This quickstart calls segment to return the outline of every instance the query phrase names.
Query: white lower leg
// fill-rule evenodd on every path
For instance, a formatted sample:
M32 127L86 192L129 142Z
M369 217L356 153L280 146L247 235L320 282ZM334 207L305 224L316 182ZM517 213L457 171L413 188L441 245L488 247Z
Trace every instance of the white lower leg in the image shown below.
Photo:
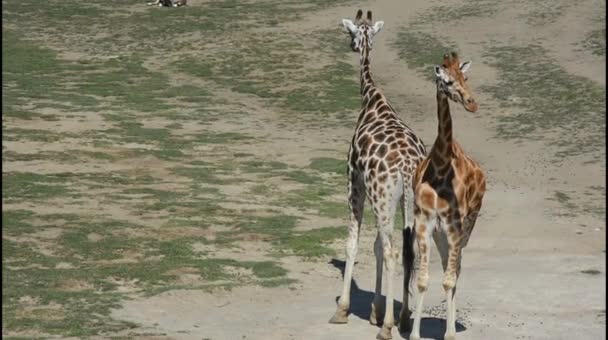
M383 268L384 261L382 244L379 232L374 243L374 252L376 259L376 269L375 292L374 299L373 301L374 305L378 307L382 304L381 297L382 280Z
M453 289L449 289L446 293L447 308L446 317L447 315L446 326L446 332L444 338L451 338L455 337L456 330L455 329L455 308L453 297Z
M446 326L446 332L444 336L445 339L455 339L456 332L455 323L456 315L456 311L454 295L454 289L452 288L446 291L447 310L446 317L447 315Z
M412 340L419 340L420 338L420 328L424 296L425 292L423 291L418 291L418 293L416 299L417 299L416 308L414 315L414 319L411 333L409 339Z
M456 312L455 293L455 289L452 289L453 294L452 297L452 312L453 328L454 334L456 331Z
M346 245L346 251L347 255L342 294L339 300L339 306L348 308L350 304L350 288L352 279L354 263L357 252L357 245L358 231L350 229L349 236Z
M374 252L376 259L376 269L375 288L375 292L371 307L371 311L369 320L371 324L376 325L380 324L382 319L383 319L384 307L381 294L382 285L383 263L383 258L382 243L380 238L380 234L378 232L374 246Z
M347 317L350 304L350 289L353 271L354 262L357 250L358 232L356 229L354 233L350 230L349 237L346 243L346 250L347 256L342 293L338 301L338 305L336 311L333 316L329 321L330 323L337 324L347 323Z
M378 334L376 338L382 340L392 339L392 329L394 325L394 307L393 309L394 301L393 295L394 285L394 278L396 259L397 255L393 249L390 241L385 238L383 250L384 261L386 272L387 287L386 296L386 306L384 312L383 326Z
M384 319L384 327L391 328L394 324L393 306L394 298L393 296L394 286L393 282L395 270L396 257L392 248L389 246L384 248L384 259L386 267L387 277L386 305Z

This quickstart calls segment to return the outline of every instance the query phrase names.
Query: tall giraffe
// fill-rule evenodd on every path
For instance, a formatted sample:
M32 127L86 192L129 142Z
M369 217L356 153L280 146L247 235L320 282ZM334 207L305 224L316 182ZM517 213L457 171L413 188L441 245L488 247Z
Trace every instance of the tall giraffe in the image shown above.
M390 339L394 323L393 308L393 279L398 252L393 242L392 237L396 208L400 203L404 219L404 244L410 244L413 237L413 194L412 179L416 168L425 156L425 148L423 143L405 123L401 120L384 95L375 85L370 72L370 52L372 48L372 39L383 27L383 21L379 21L372 25L371 11L367 11L367 19L361 20L363 11L358 10L355 22L344 18L343 24L350 34L352 51L360 53L362 106L348 156L348 200L350 211L350 221L349 234L346 244L346 264L342 294L339 299L337 309L329 323L346 323L350 302L350 288L366 196L371 204L376 219L377 235L374 246L374 251L376 258L376 277L375 294L371 309L370 322L375 325L382 323L382 328L378 334L377 339ZM400 325L408 325L410 313L408 306L408 286L404 290L404 303L400 315ZM386 309L384 313L381 295L383 264L386 268L387 276ZM410 274L411 263L404 262L405 272Z
M424 294L427 289L429 276L428 271L430 251L430 239L432 235L441 257L444 274L442 285L446 293L447 309L446 331L444 339L454 340L456 332L455 325L456 314L455 299L456 283L460 273L462 250L466 245L473 229L482 204L482 199L486 189L485 176L478 163L465 154L461 147L452 137L452 122L448 99L461 104L470 112L475 112L478 107L467 84L465 73L471 65L470 61L461 64L455 52L444 55L442 66L435 66L437 90L438 120L438 134L430 153L417 169L414 179L415 197L415 232L419 257L417 281L418 293L413 327L409 340L420 340L419 332Z

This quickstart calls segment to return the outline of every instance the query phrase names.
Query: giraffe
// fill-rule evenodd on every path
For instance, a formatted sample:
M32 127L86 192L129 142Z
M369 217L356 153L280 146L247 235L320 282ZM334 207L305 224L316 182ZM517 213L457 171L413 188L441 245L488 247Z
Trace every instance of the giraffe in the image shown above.
M146 3L148 6L152 5L156 5L159 7L177 7L184 6L187 4L187 0L154 0L156 1Z
M424 294L428 285L428 271L430 251L430 238L432 234L440 255L444 272L442 285L446 293L447 309L445 340L454 340L456 335L455 322L456 317L455 296L456 283L460 273L462 250L467 244L482 204L482 199L485 192L485 176L478 163L470 158L452 136L452 123L448 99L461 104L470 112L477 111L478 106L469 89L465 74L471 65L470 61L460 63L456 52L444 55L442 66L435 66L438 114L438 134L434 144L428 155L418 167L414 177L415 199L415 217L414 230L418 256L417 277L417 287L418 291L414 321L409 340L420 340L419 332Z
M343 18L343 24L350 35L352 51L360 53L360 78L362 105L348 155L348 201L350 213L349 234L346 243L346 264L342 294L339 299L337 309L329 323L347 323L347 317L350 304L350 288L366 196L371 205L376 219L377 236L373 246L376 259L376 276L375 293L371 308L370 323L376 325L383 324L378 334L377 339L390 339L394 323L393 308L393 279L398 253L392 239L395 212L400 203L404 220L403 237L406 244L411 243L413 223L413 193L412 180L415 169L425 156L425 148L423 142L415 134L399 117L380 89L376 87L370 72L370 51L372 47L372 39L383 27L383 20L372 24L372 13L368 10L366 19L361 20L363 10L358 10L355 22ZM400 315L400 326L409 324L408 291L406 286L404 292L404 303ZM387 278L386 307L384 311L381 296L383 264L386 268ZM404 260L405 275L411 271Z

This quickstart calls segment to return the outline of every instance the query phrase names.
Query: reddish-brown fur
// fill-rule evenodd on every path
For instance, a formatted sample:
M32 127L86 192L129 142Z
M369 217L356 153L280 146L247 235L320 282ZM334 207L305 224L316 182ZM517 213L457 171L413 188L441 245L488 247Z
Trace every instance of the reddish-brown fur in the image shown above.
M414 176L415 200L415 223L416 241L420 264L418 270L417 286L420 295L410 339L418 340L423 296L428 287L428 271L430 251L430 239L431 233L441 254L444 273L442 284L446 292L448 315L445 339L455 340L455 316L454 295L456 283L460 272L461 253L468 241L473 229L482 204L482 200L486 189L485 177L478 163L465 154L462 148L452 137L452 123L448 98L462 104L466 110L474 112L479 108L466 83L466 78L461 70L464 64L460 64L457 55L444 55L443 68L437 68L438 135L428 156L419 164Z

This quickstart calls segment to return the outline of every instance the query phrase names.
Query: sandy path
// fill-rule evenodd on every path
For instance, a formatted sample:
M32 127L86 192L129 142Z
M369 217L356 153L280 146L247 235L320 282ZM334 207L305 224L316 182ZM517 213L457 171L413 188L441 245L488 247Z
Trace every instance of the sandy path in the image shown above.
M474 117L460 108L454 108L455 136L469 153L480 162L488 174L488 190L475 232L465 251L457 298L460 339L605 339L605 222L592 216L556 217L560 204L546 200L557 190L566 190L576 195L605 176L605 169L598 165L582 165L575 160L565 161L561 168L549 164L549 151L542 142L527 142L521 145L494 139L492 116L502 112L485 113L482 107L493 107L492 98L476 89L482 84L493 81L495 72L478 61L471 70L475 81L471 85L481 105L480 114ZM157 296L126 301L123 309L114 312L113 317L143 324L140 333L162 333L176 339L373 339L378 330L366 321L373 290L372 230L368 222L362 234L355 277L358 287L353 298L353 312L348 325L331 325L327 323L335 308L335 300L341 286L340 270L331 264L302 262L296 259L286 259L285 265L300 282L292 287L271 288L245 287L228 292L210 294L198 291L172 291ZM428 145L434 140L436 128L434 85L423 80L402 61L390 45L399 27L405 25L429 5L425 0L408 1L371 1L361 7L374 9L374 18L385 21L385 29L375 41L372 66L375 78L396 107ZM423 322L422 337L441 340L444 330L440 266L437 253L433 250L431 270L431 289L425 300L429 318ZM355 6L333 9L291 25L305 27L312 24L335 28L341 18L354 16ZM454 40L465 50L471 46L467 58L481 60L479 47L475 47L464 37L454 36ZM425 120L413 120L407 108L429 113ZM596 276L580 272L588 269L601 270ZM298 143L304 143L307 136L300 136ZM335 139L349 140L348 134ZM402 292L398 291L395 296L400 300ZM351 63L358 63L353 53ZM393 336L400 337L394 329Z

